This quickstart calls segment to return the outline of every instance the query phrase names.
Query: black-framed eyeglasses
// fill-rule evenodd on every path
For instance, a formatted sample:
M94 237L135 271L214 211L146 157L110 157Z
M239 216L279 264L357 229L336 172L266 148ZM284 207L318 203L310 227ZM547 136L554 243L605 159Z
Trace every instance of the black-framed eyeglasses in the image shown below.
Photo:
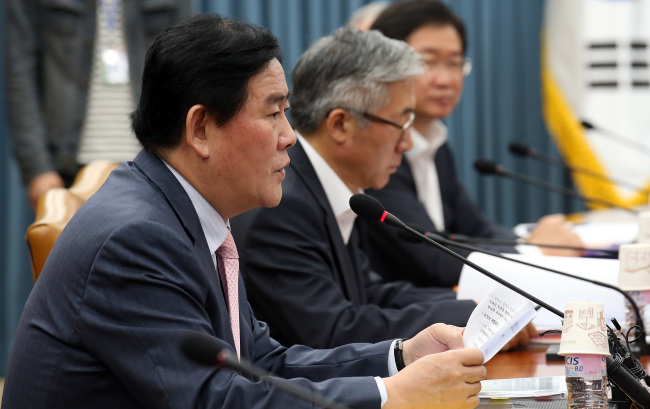
M396 123L391 121L367 112L359 110L346 108L341 108L348 111L356 113L371 121L385 124L390 125L396 128L401 130L400 139L405 135L408 130L412 127L415 119L415 113L411 111L409 119L402 125Z

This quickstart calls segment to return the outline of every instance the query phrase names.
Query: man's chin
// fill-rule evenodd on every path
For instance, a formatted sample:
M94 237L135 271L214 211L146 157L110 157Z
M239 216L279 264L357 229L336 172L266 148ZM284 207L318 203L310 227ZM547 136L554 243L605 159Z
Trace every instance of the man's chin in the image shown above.
M282 196L282 192L281 187L280 187L278 192L274 194L269 196L261 205L261 207L269 208L273 208L278 206L280 204Z

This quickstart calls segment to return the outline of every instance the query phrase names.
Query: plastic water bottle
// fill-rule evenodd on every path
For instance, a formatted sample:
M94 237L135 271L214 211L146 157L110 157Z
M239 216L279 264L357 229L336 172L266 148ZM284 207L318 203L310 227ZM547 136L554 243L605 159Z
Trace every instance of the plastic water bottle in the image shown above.
M601 355L593 355L583 354L581 355L575 355L565 356L565 369L568 394L568 409L605 409L609 408L607 396L607 374L605 357Z

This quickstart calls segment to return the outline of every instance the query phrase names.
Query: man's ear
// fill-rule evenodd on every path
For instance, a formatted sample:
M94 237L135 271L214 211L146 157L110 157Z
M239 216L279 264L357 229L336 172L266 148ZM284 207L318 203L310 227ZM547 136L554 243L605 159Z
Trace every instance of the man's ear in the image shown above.
M344 144L352 135L356 126L356 122L351 114L346 110L339 108L334 108L328 115L325 121L325 125L327 132L334 141L338 144Z
M185 132L184 138L189 147L195 150L198 155L203 158L207 158L210 152L207 134L208 128L212 119L208 114L204 106L199 104L191 107L188 112L186 117Z

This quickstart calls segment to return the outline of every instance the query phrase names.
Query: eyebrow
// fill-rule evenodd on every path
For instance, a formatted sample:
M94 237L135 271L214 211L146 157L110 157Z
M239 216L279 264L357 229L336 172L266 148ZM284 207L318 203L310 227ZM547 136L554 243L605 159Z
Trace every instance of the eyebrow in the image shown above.
M266 103L270 105L285 101L286 101L290 98L291 94L291 92L289 92L285 94L275 93L277 94L272 94L266 99Z

